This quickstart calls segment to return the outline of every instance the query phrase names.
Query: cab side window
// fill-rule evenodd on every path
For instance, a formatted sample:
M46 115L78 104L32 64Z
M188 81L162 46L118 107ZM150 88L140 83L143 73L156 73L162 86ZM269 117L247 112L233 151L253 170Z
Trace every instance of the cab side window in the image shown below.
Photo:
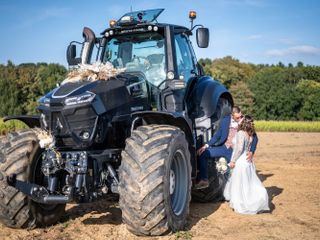
M191 52L189 47L187 38L184 35L180 34L176 34L175 37L176 58L177 62L178 74L180 79L184 79L187 82L190 78L191 77L195 75L195 66L193 62L193 56Z

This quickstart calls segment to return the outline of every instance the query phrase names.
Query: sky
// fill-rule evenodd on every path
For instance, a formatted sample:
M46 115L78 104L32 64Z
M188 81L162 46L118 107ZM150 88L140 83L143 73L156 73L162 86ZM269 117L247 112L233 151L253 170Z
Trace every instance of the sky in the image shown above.
M111 19L118 20L124 13L129 12L131 7L135 10L158 8L165 8L164 12L158 17L158 22L171 23L190 27L188 16L189 10L194 10L198 13L195 23L202 24L210 29L210 46L206 49L201 49L197 47L194 37L192 37L193 44L197 57L215 59L230 55L242 62L258 64L276 64L280 61L285 64L291 63L295 65L299 60L307 65L315 65L320 66L320 0L292 0L288 1L282 0L120 0L116 1L104 0L57 0L53 1L47 0L0 0L0 64L6 64L9 59L15 64L34 62L60 63L67 66L66 57L66 48L72 40L82 41L82 31L84 26L90 27L98 35L107 28Z

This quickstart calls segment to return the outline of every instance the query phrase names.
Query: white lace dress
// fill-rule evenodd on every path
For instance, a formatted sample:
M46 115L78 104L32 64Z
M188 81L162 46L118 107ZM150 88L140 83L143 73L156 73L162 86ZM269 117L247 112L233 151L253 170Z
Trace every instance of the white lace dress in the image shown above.
M268 195L266 190L256 173L256 169L254 163L247 161L246 157L247 151L250 147L251 139L244 131L238 131L233 141L234 150L232 156L231 161L235 161L235 167L232 171L231 175L229 178L224 191L224 195L225 199L229 202L230 207L234 209L235 212L245 214L255 214L261 211L269 211L268 200Z

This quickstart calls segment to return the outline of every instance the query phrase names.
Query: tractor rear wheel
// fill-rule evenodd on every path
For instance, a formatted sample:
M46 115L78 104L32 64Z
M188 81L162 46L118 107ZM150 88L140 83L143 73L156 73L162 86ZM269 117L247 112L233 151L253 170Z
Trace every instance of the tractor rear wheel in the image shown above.
M227 173L219 173L216 168L216 160L215 158L211 158L209 159L208 160L208 174L209 186L208 188L200 189L193 189L192 192L192 199L193 201L205 203L208 202L220 201L224 199L223 197L223 193L225 185L227 181Z
M213 158L209 158L208 161L208 173L209 187L202 189L192 189L192 200L199 202L207 202L218 201L224 199L223 195L223 191L228 177L228 173L219 173L216 168L216 161L219 159ZM227 115L231 114L231 105L228 99L221 97L218 102L218 104L215 113L212 118L215 126L219 127L222 119Z
M123 221L127 224L127 228L136 235L161 235L171 231L175 232L184 228L189 210L189 204L191 197L191 172L190 155L186 138L184 132L176 127L165 125L149 125L139 127L132 132L131 136L126 141L126 145L125 149L122 153L122 161L119 170L120 183L119 187L120 199L119 203L121 208Z
M43 149L40 148L37 137L32 129L25 129L19 131L10 133L5 137L0 137L0 221L8 227L17 228L31 228L37 226L48 226L57 222L63 213L65 208L65 204L51 205L38 204L29 199L26 195L7 184L6 177L12 174L16 174L17 179L34 183L41 185L45 185L45 179L41 171L41 156Z

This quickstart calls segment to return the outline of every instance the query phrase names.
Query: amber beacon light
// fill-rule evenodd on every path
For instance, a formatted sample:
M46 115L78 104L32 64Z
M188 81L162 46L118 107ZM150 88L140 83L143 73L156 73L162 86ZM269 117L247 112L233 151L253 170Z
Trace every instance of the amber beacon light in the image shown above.
M196 17L197 16L196 11L193 11L193 10L189 12L189 18L192 20L194 20Z

